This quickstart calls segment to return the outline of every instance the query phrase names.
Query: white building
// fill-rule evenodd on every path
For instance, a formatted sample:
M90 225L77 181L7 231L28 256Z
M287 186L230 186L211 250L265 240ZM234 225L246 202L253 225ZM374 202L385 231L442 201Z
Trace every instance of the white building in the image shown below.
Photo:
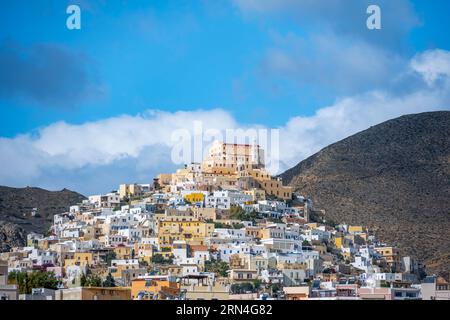
M214 236L221 239L230 239L243 240L247 239L246 235L245 230L241 229L221 228L215 228L214 231L213 236Z
M250 254L250 246L247 244L235 244L237 245L229 244L224 244L222 245L218 245L217 247L217 251L218 249L220 259L225 262L229 263L230 258L232 255L239 254Z
M244 204L247 202L252 201L252 196L242 193L238 191L226 190L222 191L215 191L212 195L208 195L206 199L206 207L209 207L226 210L231 208L232 205L237 205Z
M105 195L95 195L89 196L89 202L96 208L115 208L115 207L120 205L120 196L116 193L109 193Z

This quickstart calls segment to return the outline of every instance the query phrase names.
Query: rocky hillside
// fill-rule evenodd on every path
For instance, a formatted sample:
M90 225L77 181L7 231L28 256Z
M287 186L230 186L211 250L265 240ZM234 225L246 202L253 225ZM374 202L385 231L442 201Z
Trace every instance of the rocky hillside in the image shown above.
M9 250L10 246L19 244L24 242L26 233L33 232L43 233L50 227L54 214L60 213L68 210L70 206L78 203L86 197L75 192L65 189L61 191L49 191L38 188L13 188L0 186L0 251Z
M316 208L325 210L325 218L334 222L366 225L375 231L379 238L400 248L403 254L415 256L425 263L429 273L448 273L450 266L450 112L433 112L406 116L385 122L334 144L324 149L281 175L283 179L299 192L312 198Z

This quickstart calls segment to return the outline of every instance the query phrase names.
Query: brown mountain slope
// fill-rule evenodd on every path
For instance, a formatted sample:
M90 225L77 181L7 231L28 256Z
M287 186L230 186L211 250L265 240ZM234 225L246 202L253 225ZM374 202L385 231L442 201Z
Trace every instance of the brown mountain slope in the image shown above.
M426 264L428 273L448 273L450 264L450 112L433 112L406 116L385 122L334 144L324 149L281 175L283 179L301 193L311 197L316 208L325 210L326 219L341 223L362 224L374 230L379 238L400 248L402 253L417 257Z
M38 188L13 188L0 186L0 251L9 250L10 246L23 243L25 234L31 231L41 233L47 231L52 222L54 214L60 213L68 210L69 206L81 202L85 197L75 192L65 189L61 191L49 191ZM33 217L31 214L33 208L37 208L37 215Z

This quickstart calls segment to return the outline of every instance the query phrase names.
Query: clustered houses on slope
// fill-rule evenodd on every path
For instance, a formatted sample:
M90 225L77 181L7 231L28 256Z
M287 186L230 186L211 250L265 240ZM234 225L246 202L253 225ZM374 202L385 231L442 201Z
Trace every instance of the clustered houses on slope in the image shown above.
M313 210L311 201L295 194L265 170L263 151L259 146L230 144L215 142L206 160L201 163L188 165L172 174L160 174L153 184L121 185L118 191L105 195L95 195L77 205L72 206L68 212L55 215L49 235L29 234L27 246L2 253L0 257L0 299L126 299L140 300L161 299L287 299L292 300L317 299L450 299L450 285L440 278L423 276L417 263L409 257L400 257L397 249L380 243L364 227L344 225L332 226L310 220L309 215ZM32 287L27 280L34 277Z

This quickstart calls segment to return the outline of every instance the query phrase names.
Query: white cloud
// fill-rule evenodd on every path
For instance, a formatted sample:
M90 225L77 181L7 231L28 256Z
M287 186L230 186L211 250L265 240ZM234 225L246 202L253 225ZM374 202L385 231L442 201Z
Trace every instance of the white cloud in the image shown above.
M180 112L173 113L158 111L148 111L143 115L132 116L126 115L88 123L81 125L72 125L62 122L56 123L40 130L38 139L30 138L34 147L52 157L61 158L65 166L74 167L80 167L88 164L103 165L123 158L130 157L136 158L145 147L162 145L167 146L172 146L171 135L174 130L186 128L191 130L195 120L203 121L205 128L233 128L235 123L231 116L222 110L217 109L210 111Z
M194 121L202 121L204 130L212 129L223 130L241 127L245 130L249 126L240 126L227 111L215 109L208 111L174 112L148 111L141 115L131 116L125 115L79 125L75 125L59 122L41 129L35 134L26 134L11 138L0 138L0 184L15 186L33 185L56 189L67 187L83 192L106 192L123 182L149 182L158 173L176 168L170 159L171 149L174 143L171 139L172 133L178 129L186 129L192 132ZM445 50L428 51L413 58L408 69L403 70L403 74L417 73L423 78L422 87L403 93L375 90L337 100L333 105L319 109L313 116L305 117L301 116L290 119L280 130L280 156L278 160L283 163L282 170L287 169L326 146L378 123L406 114L440 110L450 110L450 73L448 67L450 63L450 54ZM445 81L434 81L438 78Z
M54 173L59 171L62 175L80 170L86 174L86 184L99 183L95 181L95 170L110 166L112 175L116 174L114 165L119 163L119 168L127 171L132 182L135 178L144 177L149 182L153 176L152 168L170 166L170 148L176 142L171 140L171 136L174 131L180 129L187 129L192 133L194 121L201 121L205 130L209 128L220 129L234 128L236 124L233 118L225 111L218 109L208 111L178 112L172 113L152 110L148 110L144 114L133 116L125 115L77 125L60 122L55 123L41 129L35 134L26 134L11 138L0 138L0 184L16 186L21 185L39 185ZM52 186L50 181L46 184L52 188L60 188L56 185ZM161 165L162 160L169 163ZM141 174L147 170L147 174Z
M282 128L281 137L283 154L280 160L286 164L285 170L297 164L299 159L303 159L319 151L328 145L382 122L402 115L441 110L450 110L450 52L442 50L430 50L415 56L407 68L402 71L397 77L405 82L411 81L410 74L415 71L423 79L426 84L401 94L397 91L379 90L374 90L361 94L340 99L330 106L319 109L312 117L294 117ZM437 78L442 79L441 83L436 82Z
M443 50L438 49L436 50L429 50L422 53L418 54L412 59L411 64L411 68L415 71L422 75L429 86L433 86L437 80L447 78L450 76L450 52Z
M401 115L442 110L450 110L450 97L439 90L428 91L423 90L408 95L397 97L385 92L375 91L360 95L339 100L334 105L318 110L312 117L296 117L291 119L281 131L281 138L282 162L286 164L285 170L297 164L300 159L304 159L331 144L372 126Z

